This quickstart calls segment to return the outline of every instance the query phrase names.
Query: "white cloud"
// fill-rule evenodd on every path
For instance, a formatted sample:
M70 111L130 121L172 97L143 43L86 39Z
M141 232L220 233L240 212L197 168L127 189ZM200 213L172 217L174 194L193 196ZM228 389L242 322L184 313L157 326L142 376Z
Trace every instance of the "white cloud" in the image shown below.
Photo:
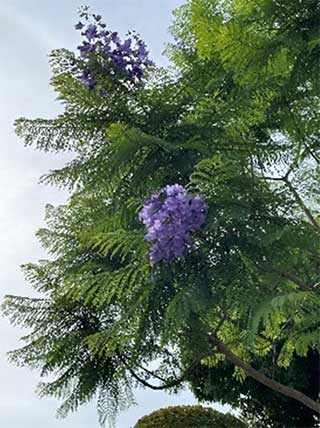
M1 6L0 14L2 31L4 31L12 33L13 27L19 31L19 35L26 35L31 36L33 40L33 44L37 44L46 50L47 52L58 47L63 45L64 40L59 38L58 33L54 34L46 29L45 24L40 21L36 21L26 14L20 5L14 5L14 2L4 2Z

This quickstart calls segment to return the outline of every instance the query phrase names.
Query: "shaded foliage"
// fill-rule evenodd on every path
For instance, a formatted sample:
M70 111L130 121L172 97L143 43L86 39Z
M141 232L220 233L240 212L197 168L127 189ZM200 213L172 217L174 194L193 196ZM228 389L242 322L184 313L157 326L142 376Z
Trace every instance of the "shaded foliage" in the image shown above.
M35 299L7 296L3 311L15 323L29 328L25 346L13 352L10 357L19 364L39 368L44 376L54 373L55 379L41 386L40 393L63 398L61 415L98 395L98 408L102 424L107 413L114 419L117 412L133 401L132 388L138 384L153 389L180 389L188 380L199 396L240 406L249 419L274 426L282 424L281 405L274 411L271 404L278 396L248 378L240 367L235 368L209 343L208 333L213 332L241 359L266 374L317 399L316 387L298 376L296 366L308 373L311 355L319 355L319 326L317 310L319 303L319 133L317 57L319 46L316 31L317 2L259 0L259 2L192 0L178 10L173 30L177 42L167 50L175 64L175 71L151 70L137 86L127 88L106 75L97 90L85 88L72 74L73 53L63 50L53 52L51 59L53 74L52 83L65 110L57 119L17 120L16 130L26 143L44 151L72 151L74 159L59 170L50 171L41 181L70 189L70 199L64 206L47 206L47 226L37 234L50 259L23 266L27 279L44 297ZM165 186L180 183L190 192L204 194L209 206L206 224L194 236L195 250L175 263L150 266L143 227L138 218L144 199ZM195 374L199 370L209 375L209 394ZM311 427L317 423L308 410L304 410ZM284 409L292 408L290 399L282 397ZM110 91L108 98L100 96L101 85ZM292 427L296 417L295 409L287 417ZM158 369L150 370L149 363L158 362ZM257 404L249 405L253 395ZM220 390L213 385L225 385Z

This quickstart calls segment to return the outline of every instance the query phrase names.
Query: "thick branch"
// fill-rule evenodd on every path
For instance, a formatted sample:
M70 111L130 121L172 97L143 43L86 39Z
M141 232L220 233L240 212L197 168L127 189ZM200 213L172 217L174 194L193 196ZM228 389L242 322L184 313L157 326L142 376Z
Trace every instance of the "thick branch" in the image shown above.
M319 233L320 229L320 226L316 219L313 216L311 212L302 199L299 194L288 179L284 179L284 181L292 193L297 202L304 212L310 221L317 230Z
M209 335L209 340L212 345L216 346L217 350L221 353L225 355L235 366L239 367L245 371L247 375L259 382L275 391L293 399L303 404L307 407L311 409L315 412L320 414L320 404L310 398L302 393L292 388L286 386L266 376L262 373L252 367L238 357L229 349L225 345L222 341L220 341L213 333Z
M281 275L284 278L288 279L293 282L297 285L304 291L309 291L307 292L314 291L314 289L305 283L299 278L294 274L289 272L282 272Z
M290 168L284 177L273 177L263 176L260 178L264 180L275 181L281 181L285 183L290 190L294 197L296 201L312 224L317 230L319 233L320 229L320 225L317 221L312 214L310 210L305 204L301 197L288 178L292 170L292 168Z

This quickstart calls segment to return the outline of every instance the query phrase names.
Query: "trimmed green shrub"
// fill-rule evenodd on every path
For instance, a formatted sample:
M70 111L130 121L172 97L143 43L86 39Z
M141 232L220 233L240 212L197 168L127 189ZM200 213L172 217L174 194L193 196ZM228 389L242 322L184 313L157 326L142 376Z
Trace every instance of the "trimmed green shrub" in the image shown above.
M224 414L210 408L205 408L201 406L176 406L174 407L169 407L161 409L141 418L136 424L134 428L247 428L246 424L230 414Z

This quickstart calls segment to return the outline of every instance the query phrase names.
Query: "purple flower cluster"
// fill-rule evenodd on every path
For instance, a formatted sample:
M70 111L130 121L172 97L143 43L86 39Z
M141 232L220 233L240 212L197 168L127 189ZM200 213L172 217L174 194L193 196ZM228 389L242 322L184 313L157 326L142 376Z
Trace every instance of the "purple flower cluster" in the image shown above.
M98 68L106 73L112 73L119 72L132 82L140 81L143 76L144 70L148 67L155 64L148 58L149 53L144 42L134 32L127 34L131 36L122 42L117 32L113 32L106 30L106 24L101 22L102 16L88 13L88 8L83 8L79 17L86 21L85 25L82 21L75 25L76 30L79 30L84 38L82 44L78 47L83 64L80 79L89 89L93 89L96 85L97 71ZM100 65L97 69L97 63L93 59L98 57L100 58Z
M187 193L183 186L175 184L170 186L166 186L160 193L152 195L145 203L143 208L139 214L139 218L147 228L148 232L145 236L146 240L151 243L150 259L151 263L155 264L163 260L171 263L177 258L183 256L192 245L192 233L199 229L205 221L207 213L207 205L203 196L194 196Z

